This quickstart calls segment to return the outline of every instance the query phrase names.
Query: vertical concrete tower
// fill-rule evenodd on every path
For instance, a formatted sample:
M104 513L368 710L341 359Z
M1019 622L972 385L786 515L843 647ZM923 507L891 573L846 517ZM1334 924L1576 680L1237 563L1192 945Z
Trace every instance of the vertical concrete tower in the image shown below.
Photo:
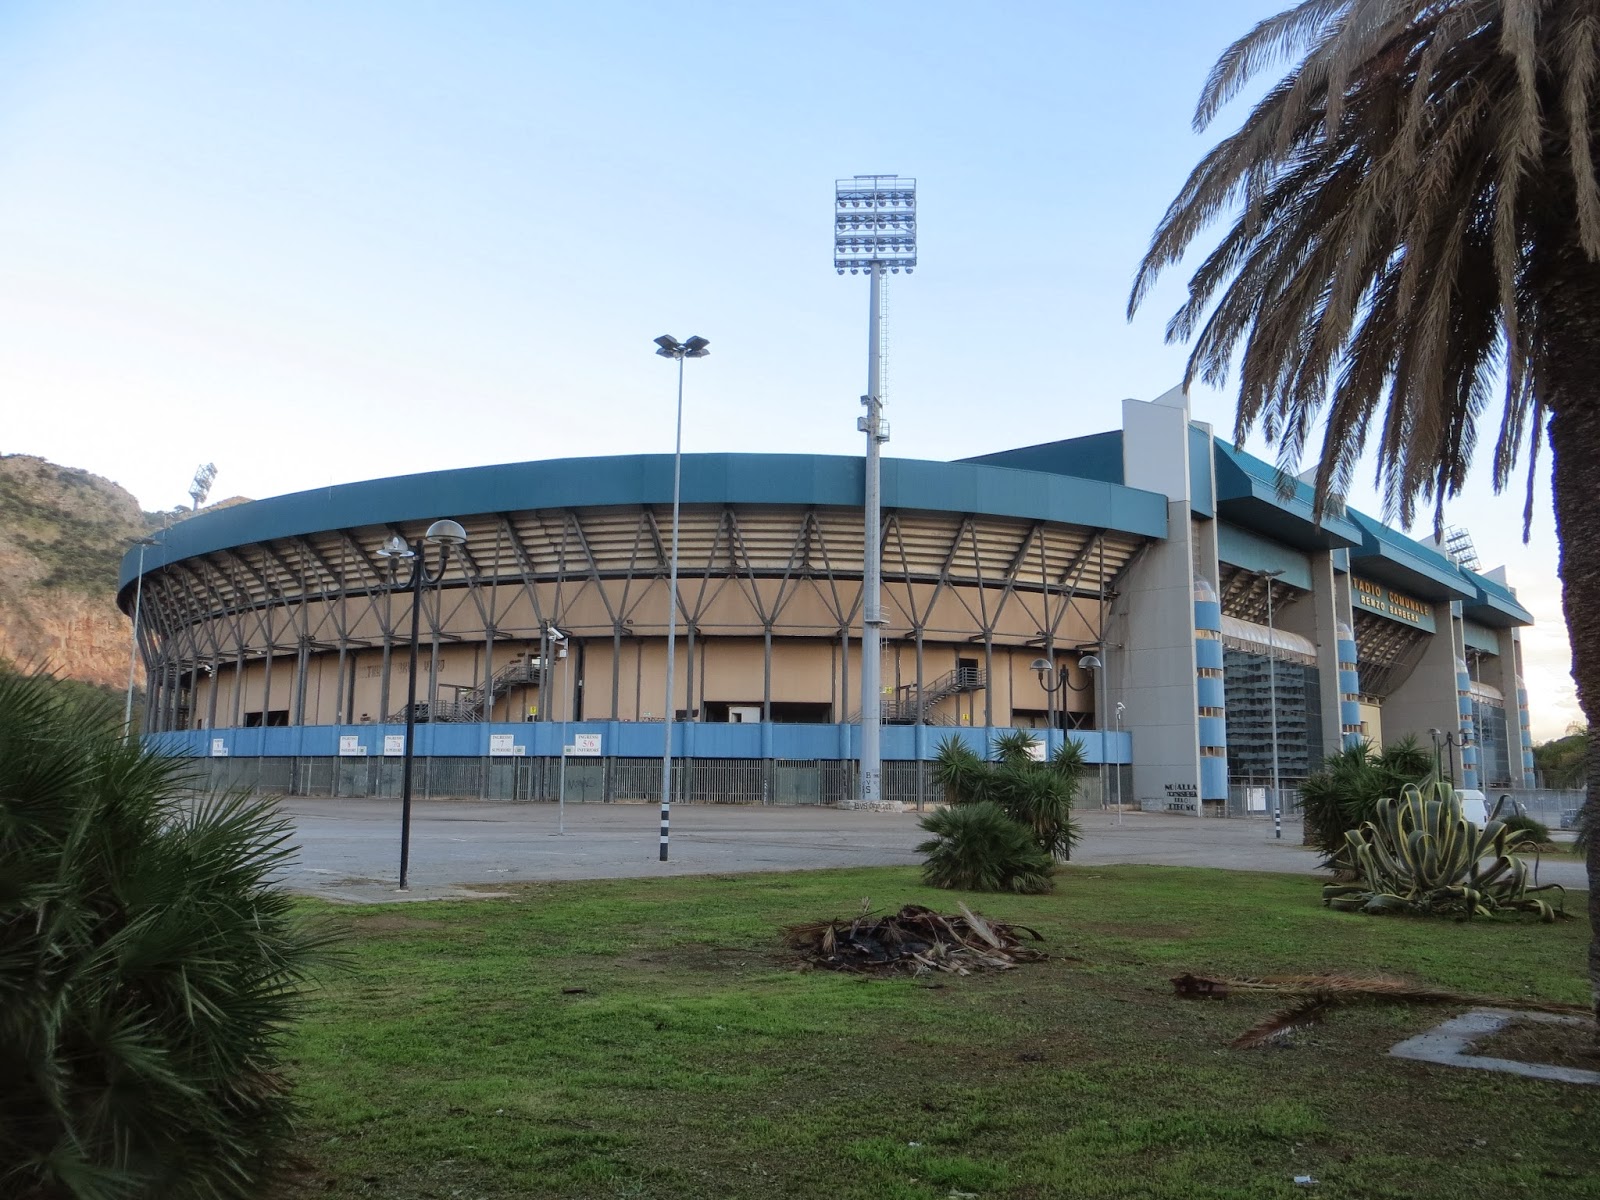
M1200 764L1200 796L1203 801L1227 799L1227 776L1224 660L1221 607L1219 599L1209 580L1197 575L1194 581L1193 603L1195 632L1196 686Z
M1479 759L1472 703L1470 672L1466 660L1458 657L1455 661L1462 772L1461 787L1475 791L1480 788Z
M1346 749L1358 746L1362 740L1359 698L1358 649L1353 630L1349 623L1340 620L1336 626L1336 638L1338 665L1340 744Z
M1533 737L1529 723L1529 700L1526 682L1519 671L1515 678L1516 701L1519 715L1520 743L1520 754L1522 786L1530 788L1535 786L1535 766Z

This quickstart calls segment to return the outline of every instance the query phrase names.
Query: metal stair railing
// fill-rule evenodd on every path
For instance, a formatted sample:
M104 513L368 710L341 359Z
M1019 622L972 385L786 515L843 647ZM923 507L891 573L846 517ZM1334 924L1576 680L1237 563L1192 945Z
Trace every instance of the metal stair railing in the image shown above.
M416 706L416 723L475 723L483 720L488 707L514 687L539 683L542 666L537 656L514 659L497 671L488 684L458 689L455 700L432 705L420 701ZM387 718L389 723L405 723L407 710L403 707Z
M885 700L881 710L883 724L898 724L948 725L956 722L934 717L931 712L939 703L951 696L982 690L987 686L986 674L980 667L960 666L919 689L914 684L901 686L892 697ZM860 723L860 709L849 715L847 723Z

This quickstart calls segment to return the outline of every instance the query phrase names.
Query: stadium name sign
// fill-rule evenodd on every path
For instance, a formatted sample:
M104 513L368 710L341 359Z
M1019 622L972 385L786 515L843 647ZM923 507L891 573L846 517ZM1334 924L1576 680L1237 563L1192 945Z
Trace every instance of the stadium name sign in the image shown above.
M1410 596L1362 578L1352 576L1352 593L1354 601L1359 607L1407 624L1432 631L1433 623L1431 606Z

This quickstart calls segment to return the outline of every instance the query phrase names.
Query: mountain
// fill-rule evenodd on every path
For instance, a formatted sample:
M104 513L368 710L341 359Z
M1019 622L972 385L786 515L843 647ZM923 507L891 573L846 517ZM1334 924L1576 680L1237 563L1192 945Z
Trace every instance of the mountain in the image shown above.
M126 685L131 643L131 623L114 605L120 557L134 540L162 527L164 515L143 512L133 495L107 479L31 455L0 455L0 658L25 667L46 665L62 676L120 690Z

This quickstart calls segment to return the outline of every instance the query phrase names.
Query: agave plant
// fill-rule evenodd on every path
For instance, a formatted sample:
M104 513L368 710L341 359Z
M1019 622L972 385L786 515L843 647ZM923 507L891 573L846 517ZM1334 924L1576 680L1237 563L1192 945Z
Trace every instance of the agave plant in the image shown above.
M935 836L917 846L917 853L924 855L923 880L928 886L969 891L1010 891L1020 893L1043 893L1051 890L1052 857L1037 844L1029 830L992 802L980 801L938 808L920 821L921 828Z
M241 1198L262 1195L280 1163L291 1114L279 1043L310 971L330 936L297 920L288 896L269 882L291 853L290 828L267 803L238 796L192 800L179 763L123 741L115 712L81 706L52 679L0 673L0 1195L42 1200Z
M1325 886L1323 902L1334 909L1378 913L1485 915L1507 910L1534 912L1545 922L1554 922L1559 911L1533 893L1562 890L1558 885L1530 886L1527 863L1515 852L1530 844L1524 834L1494 820L1481 829L1464 816L1459 798L1450 786L1436 780L1421 788L1408 784L1397 798L1378 799L1374 819L1345 834L1348 855L1362 881L1358 884Z

